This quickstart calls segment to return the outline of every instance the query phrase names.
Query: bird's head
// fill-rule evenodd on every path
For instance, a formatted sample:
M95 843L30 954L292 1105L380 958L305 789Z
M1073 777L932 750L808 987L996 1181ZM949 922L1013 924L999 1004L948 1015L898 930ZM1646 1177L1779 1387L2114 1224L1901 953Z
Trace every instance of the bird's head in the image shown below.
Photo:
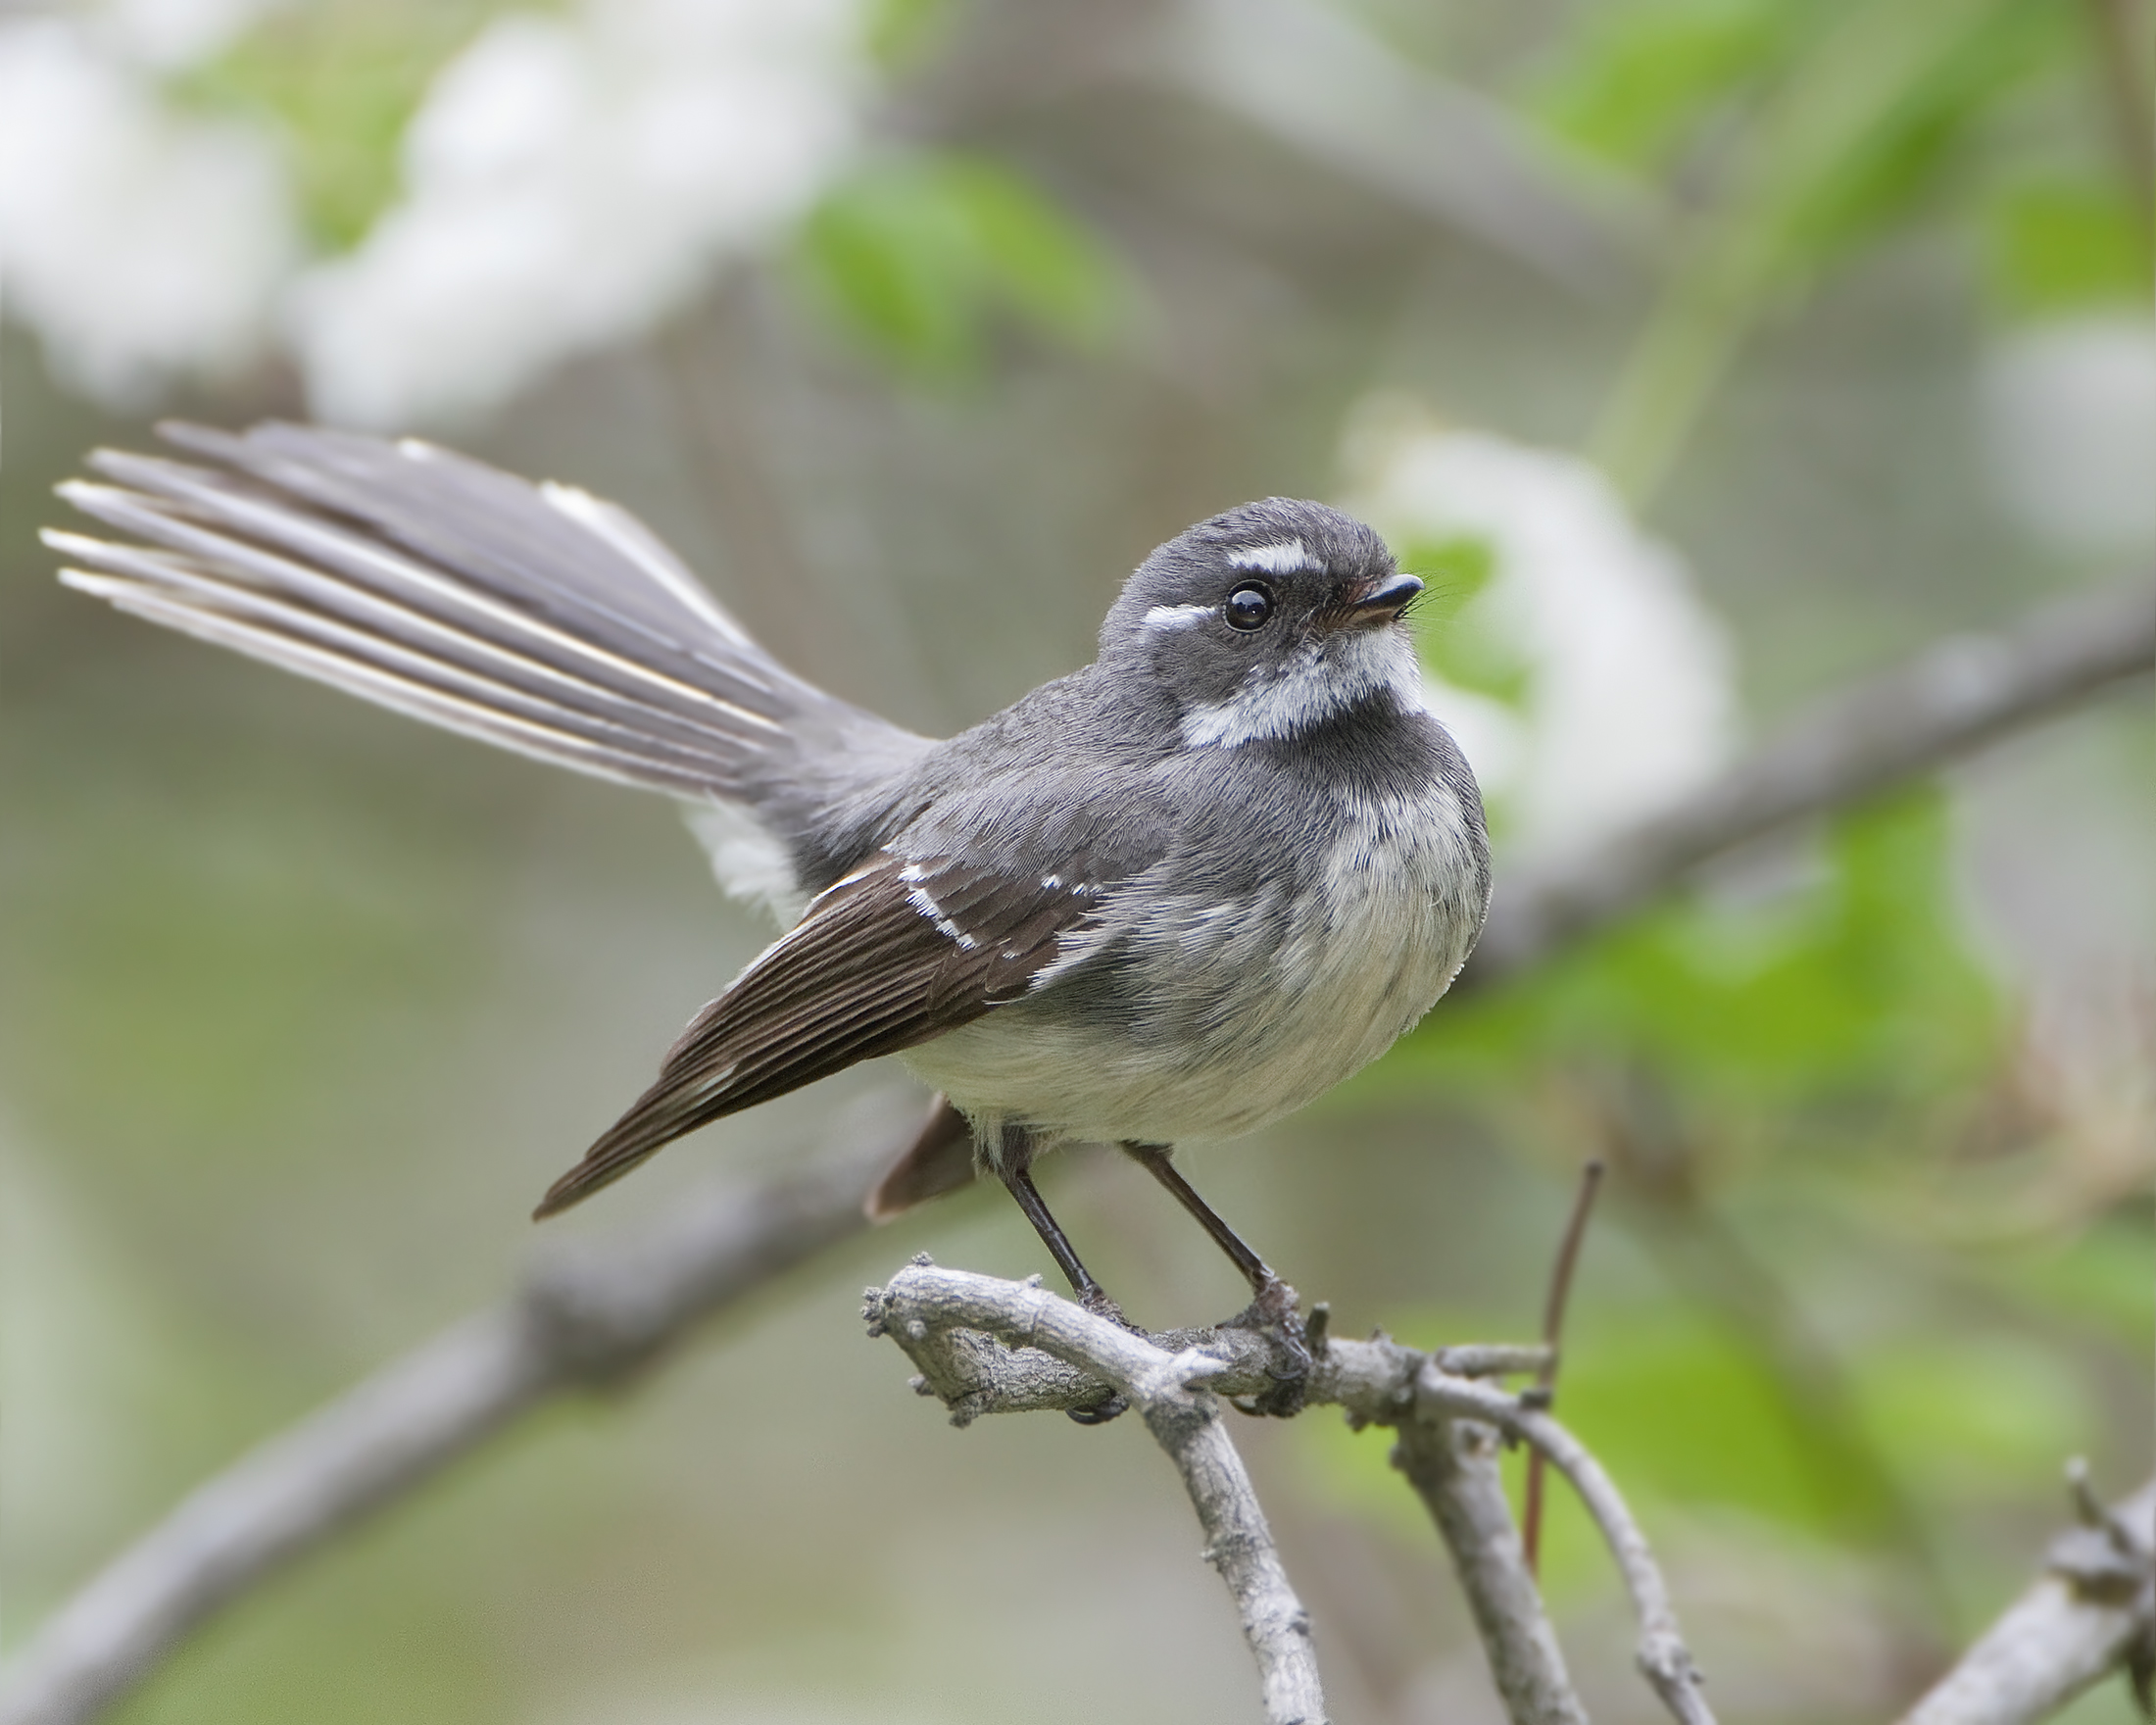
M1222 746L1294 737L1368 703L1419 708L1422 676L1401 616L1424 583L1399 569L1386 545L1370 527L1319 503L1275 498L1245 505L1200 523L1154 551L1133 574L1102 626L1101 665L1116 674L1142 676L1174 700L1185 743Z

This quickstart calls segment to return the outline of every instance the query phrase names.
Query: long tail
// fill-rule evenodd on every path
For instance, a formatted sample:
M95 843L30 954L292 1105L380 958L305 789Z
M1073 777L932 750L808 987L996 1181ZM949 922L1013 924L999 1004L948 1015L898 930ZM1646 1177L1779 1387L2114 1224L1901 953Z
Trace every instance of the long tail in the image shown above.
M688 797L760 803L782 756L796 779L841 758L905 753L918 741L793 675L757 645L650 531L623 510L570 487L527 482L435 446L268 422L239 435L184 424L160 427L162 436L210 466L114 451L96 451L89 464L104 480L74 480L59 488L72 504L140 544L49 530L45 540L72 561L62 579L118 607L455 730L579 770Z

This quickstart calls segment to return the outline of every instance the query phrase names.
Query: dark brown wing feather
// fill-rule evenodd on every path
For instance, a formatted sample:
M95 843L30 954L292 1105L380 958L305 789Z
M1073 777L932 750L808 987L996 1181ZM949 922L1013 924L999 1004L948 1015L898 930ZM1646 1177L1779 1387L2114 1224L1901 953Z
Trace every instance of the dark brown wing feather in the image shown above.
M534 1216L556 1214L610 1183L678 1136L863 1060L917 1045L979 1017L999 1003L1023 995L1035 973L1054 958L1059 935L1080 925L1096 909L1099 893L1087 885L1009 874L957 860L907 861L888 854L819 896L799 924L752 963L723 995L702 1010L664 1059L660 1078L547 1194Z

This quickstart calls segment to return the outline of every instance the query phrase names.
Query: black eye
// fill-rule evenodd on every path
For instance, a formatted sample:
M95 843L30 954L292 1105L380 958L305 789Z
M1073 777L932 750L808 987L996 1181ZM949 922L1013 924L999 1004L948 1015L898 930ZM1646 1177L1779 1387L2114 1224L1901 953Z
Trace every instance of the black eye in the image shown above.
M1224 616L1231 626L1242 631L1253 631L1263 626L1272 614L1274 602L1271 593L1262 585L1249 584L1235 590L1225 602Z

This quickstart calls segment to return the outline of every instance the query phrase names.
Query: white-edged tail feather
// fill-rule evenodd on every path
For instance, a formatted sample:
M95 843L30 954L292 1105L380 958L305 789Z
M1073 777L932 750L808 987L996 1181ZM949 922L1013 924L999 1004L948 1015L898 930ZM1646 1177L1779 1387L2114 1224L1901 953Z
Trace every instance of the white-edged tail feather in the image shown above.
M125 539L48 530L45 540L69 560L64 581L118 608L462 733L583 771L708 803L716 798L756 803L760 785L843 769L843 756L912 747L916 740L815 689L766 655L661 541L624 510L571 486L530 483L434 446L271 423L238 435L189 425L160 428L199 463L104 450L90 457L99 478L66 482L60 494ZM790 757L787 773L769 771L777 753Z

